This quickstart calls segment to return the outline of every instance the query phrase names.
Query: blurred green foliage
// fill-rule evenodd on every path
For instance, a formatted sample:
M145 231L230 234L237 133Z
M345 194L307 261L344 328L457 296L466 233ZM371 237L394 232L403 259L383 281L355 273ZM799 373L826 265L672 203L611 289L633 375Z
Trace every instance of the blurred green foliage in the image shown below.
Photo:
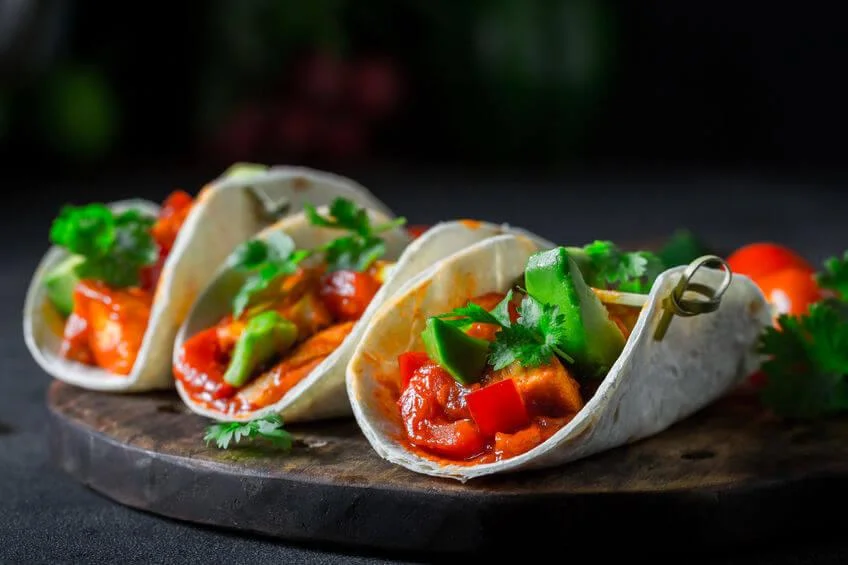
M169 24L187 30L184 42L167 46L186 67L179 69L179 82L167 85L185 106L185 112L153 108L138 92L150 88L151 77L126 69L126 58L137 62L141 56L128 50L148 48L159 37L142 26L136 33L128 26L121 34L89 27L76 24L73 15L67 20L69 39L62 55L33 84L16 92L6 114L34 114L36 126L26 134L63 156L88 161L106 158L115 147L151 146L151 139L137 139L154 131L149 122L159 120L168 137L194 139L194 146L184 148L187 153L222 137L229 140L228 152L238 146L243 153L229 157L262 159L286 148L277 138L292 139L313 129L341 128L323 136L331 143L370 155L403 154L417 157L497 161L558 160L573 156L584 140L588 124L601 109L615 65L616 33L614 8L605 0L370 0L310 0L306 2L267 0L210 0L197 9L169 13L169 17L190 19ZM322 95L383 101L385 117L378 123L358 110L338 109L349 101L330 100L314 106L308 116L302 106L317 97L316 88ZM336 123L314 125L315 113L337 116ZM9 124L0 98L0 137ZM339 92L330 92L342 76L349 83ZM315 53L324 59L308 61Z

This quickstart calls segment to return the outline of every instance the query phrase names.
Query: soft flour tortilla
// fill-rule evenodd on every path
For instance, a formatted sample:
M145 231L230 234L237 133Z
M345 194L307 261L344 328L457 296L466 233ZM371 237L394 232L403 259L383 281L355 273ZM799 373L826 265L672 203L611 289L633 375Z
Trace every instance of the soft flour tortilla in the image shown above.
M273 413L280 414L287 423L345 416L352 414L345 388L345 369L351 355L368 323L381 304L392 296L403 284L435 263L457 251L486 239L518 230L508 225L466 220L441 222L410 243L406 230L399 229L384 233L387 243L386 259L397 261L389 275L349 335L338 348L277 402L261 409L236 416L222 413L197 403L189 397L181 383L177 381L177 389L184 402L196 413L209 418L228 421L253 419ZM212 326L230 312L232 299L245 279L244 275L225 265L199 299L177 336L174 348L174 363L183 343L198 332ZM340 235L338 230L318 228L310 224L303 214L299 214L283 220L261 232L258 237L265 238L272 232L283 231L293 239L298 248L309 248L324 244ZM372 222L381 223L387 219L378 212L370 211ZM546 240L530 235L542 243Z
M331 174L299 167L275 167L267 170L221 178L207 185L200 191L165 263L156 289L150 318L135 365L129 375L117 375L100 368L65 359L60 355L63 321L49 303L43 281L49 272L69 255L62 247L52 246L39 264L28 289L23 316L25 341L36 362L51 376L74 385L93 390L120 392L134 392L173 388L171 369L172 346L177 332L200 291L234 248L276 219L263 207L262 197L287 204L286 213L299 212L305 200L318 205L328 204L337 196L348 198L359 205L378 209L392 218L392 213L367 190L353 181ZM146 213L156 215L160 206L142 199L111 203L110 208L120 211L134 206ZM261 191L261 199L254 190Z
M600 452L658 433L718 398L760 364L754 346L763 328L771 323L768 305L759 288L746 277L735 275L716 312L690 317L675 317L662 341L653 340L654 328L662 312L661 300L674 288L685 266L666 270L655 282L622 353L592 397L574 419L543 444L519 456L499 462L475 465L443 464L411 452L404 447L402 422L393 405L399 394L397 356L403 352L423 349L420 334L429 316L441 314L466 303L471 297L492 291L506 292L523 274L529 256L540 248L528 239L505 234L473 245L443 260L409 282L375 313L348 365L346 379L354 414L366 438L382 458L420 473L465 481L478 476L555 466ZM696 272L694 281L717 287L725 273L704 267Z

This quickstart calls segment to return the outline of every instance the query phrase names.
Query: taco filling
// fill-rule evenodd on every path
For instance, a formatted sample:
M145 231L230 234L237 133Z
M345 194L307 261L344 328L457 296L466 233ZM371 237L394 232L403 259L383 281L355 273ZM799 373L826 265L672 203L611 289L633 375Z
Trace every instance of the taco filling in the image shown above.
M61 356L89 365L97 366L117 375L128 375L132 370L148 324L154 294L159 277L185 219L193 207L194 199L186 192L177 189L166 198L157 216L146 214L136 209L114 212L104 205L98 203L81 206L65 206L51 227L50 238L53 243L64 248L72 254L45 277L45 284L50 304L64 321Z
M395 408L404 432L401 440L408 449L426 457L452 463L485 464L514 457L537 447L568 423L585 405L620 354L639 316L640 306L605 303L612 294L626 292L631 295L647 294L654 279L662 270L658 260L648 252L623 253L609 242L596 242L583 248L560 247L534 253L526 263L523 278L505 293L492 292L470 298L464 306L427 319L421 338L424 350L403 352L398 358L400 392Z
M275 403L333 353L350 333L385 281L394 263L383 258L386 252L385 242L379 234L405 224L404 218L373 226L366 210L338 197L330 206L328 216L323 216L311 205L305 204L305 213L310 223L317 227L337 229L348 233L314 249L297 249L291 237L281 231L271 231L267 237L253 239L240 246L232 256L231 267L248 274L232 302L232 312L213 325L188 338L178 352L173 370L188 396L196 403L227 415L248 413Z

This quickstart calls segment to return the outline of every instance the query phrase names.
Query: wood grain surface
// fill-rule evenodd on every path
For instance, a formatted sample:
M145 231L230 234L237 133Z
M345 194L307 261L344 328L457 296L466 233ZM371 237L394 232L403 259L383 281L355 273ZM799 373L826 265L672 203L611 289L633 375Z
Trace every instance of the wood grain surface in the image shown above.
M604 532L615 542L599 549L610 553L650 539L661 550L727 547L823 527L828 508L841 509L848 493L848 417L813 423L782 423L765 414L751 397L740 394L730 396L653 438L556 469L485 478L467 483L422 476L383 461L373 452L352 419L290 427L297 441L290 454L259 445L220 450L201 441L207 421L187 411L175 394L115 395L86 391L55 381L49 389L52 458L76 479L122 504L181 520L295 540L410 551L503 553L506 540L531 540L535 550L562 546L564 534L571 540Z

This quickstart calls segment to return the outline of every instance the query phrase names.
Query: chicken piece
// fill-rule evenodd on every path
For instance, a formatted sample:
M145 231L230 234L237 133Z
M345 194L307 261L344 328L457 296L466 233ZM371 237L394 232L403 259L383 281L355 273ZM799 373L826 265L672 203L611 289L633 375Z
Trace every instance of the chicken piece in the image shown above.
M530 416L560 417L578 412L584 404L580 391L579 383L573 378L558 359L554 357L549 364L536 367L523 367L518 363L514 363L502 369L492 373L488 382L496 382L505 378L513 378Z
M312 288L293 303L280 305L275 308L283 317L294 323L298 330L298 342L330 326L333 321L333 317L318 294L317 288Z
M314 335L299 345L286 357L270 369L262 374L241 390L237 395L238 399L258 408L270 405L282 398L288 391L307 375L319 364L338 348L354 327L355 322L346 322L329 327Z
M66 357L78 360L87 360L87 354L82 351L86 345L90 356L89 361L112 373L126 375L130 373L137 357L149 321L152 299L151 294L136 288L115 290L99 282L84 280L77 284L74 293L74 311L66 326L62 352Z

